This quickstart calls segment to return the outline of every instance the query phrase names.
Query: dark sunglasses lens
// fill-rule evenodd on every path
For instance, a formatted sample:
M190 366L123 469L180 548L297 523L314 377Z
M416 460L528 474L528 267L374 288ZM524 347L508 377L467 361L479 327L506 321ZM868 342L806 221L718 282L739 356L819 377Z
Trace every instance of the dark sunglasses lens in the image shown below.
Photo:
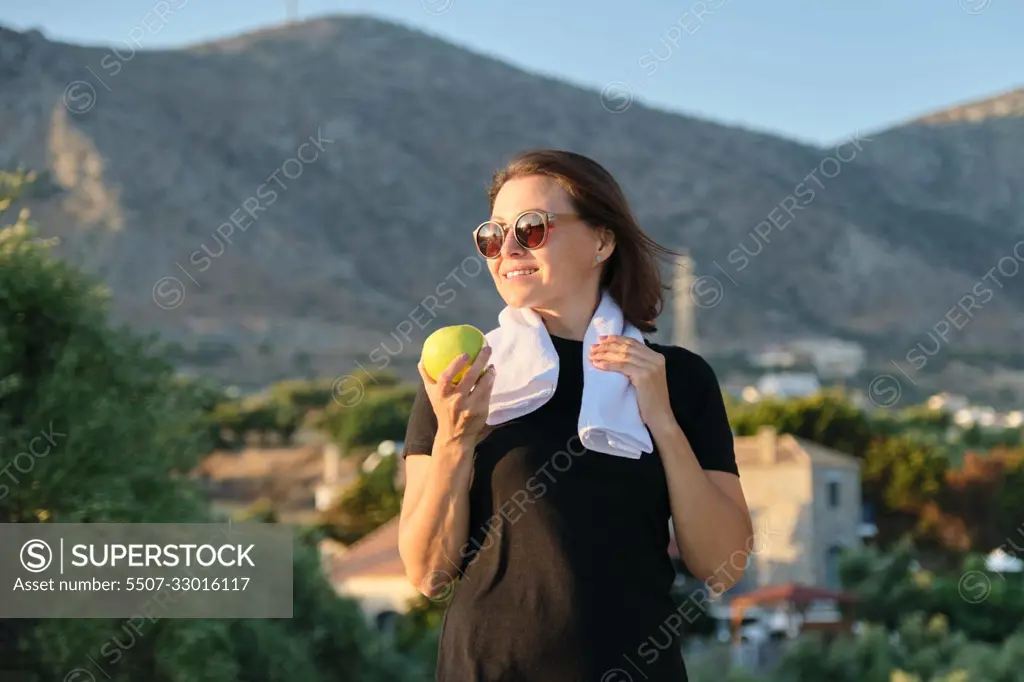
M527 213L518 220L515 227L515 234L518 242L524 247L528 249L535 249L542 245L546 234L546 225L543 217L538 213Z
M494 258L500 253L503 242L503 237L502 228L498 225L494 223L486 223L477 230L476 237L476 245L480 254L486 258Z

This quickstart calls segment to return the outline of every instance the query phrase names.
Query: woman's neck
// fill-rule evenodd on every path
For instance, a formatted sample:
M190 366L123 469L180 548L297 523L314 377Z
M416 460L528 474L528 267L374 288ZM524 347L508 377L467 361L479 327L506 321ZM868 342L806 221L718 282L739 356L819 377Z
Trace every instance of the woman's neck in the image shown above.
M563 304L544 309L539 308L535 309L544 322L549 334L563 338L579 341L583 340L592 320L601 298L601 291L595 291L592 295L587 297L577 296Z

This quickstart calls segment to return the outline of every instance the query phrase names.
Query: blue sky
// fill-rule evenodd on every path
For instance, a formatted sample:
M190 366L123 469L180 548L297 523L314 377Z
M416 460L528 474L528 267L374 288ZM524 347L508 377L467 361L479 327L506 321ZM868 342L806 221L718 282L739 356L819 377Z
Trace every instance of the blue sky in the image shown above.
M856 130L871 131L938 108L1024 86L1024 3L1020 0L804 0L635 0L629 3L606 0L297 0L299 19L342 13L365 13L393 19L533 71L548 74L598 90L612 82L624 83L639 101L661 108L777 133L804 141L828 144ZM17 29L38 28L52 39L91 45L120 45L134 32L143 48L168 48L223 37L281 22L286 16L287 0L163 0L174 10L161 21L152 14L158 0L32 0L0 6L0 23Z

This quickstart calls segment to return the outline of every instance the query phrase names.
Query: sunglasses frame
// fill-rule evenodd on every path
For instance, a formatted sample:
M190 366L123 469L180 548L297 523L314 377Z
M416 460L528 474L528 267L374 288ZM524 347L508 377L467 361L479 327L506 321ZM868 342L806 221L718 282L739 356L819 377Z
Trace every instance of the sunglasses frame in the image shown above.
M568 213L554 213L537 209L530 209L519 214L513 222L511 228L495 220L484 221L473 231L473 242L479 254L487 260L494 260L500 253L490 257L486 256L480 248L478 237L480 230L487 225L496 225L500 231L500 241L503 247L509 229L511 229L516 242L523 248L530 251L540 249L547 243L551 230L555 229L558 219L573 219L578 218L578 214ZM528 214L536 214L540 216L545 230L544 235L539 245L530 248L520 240L516 227L521 219Z

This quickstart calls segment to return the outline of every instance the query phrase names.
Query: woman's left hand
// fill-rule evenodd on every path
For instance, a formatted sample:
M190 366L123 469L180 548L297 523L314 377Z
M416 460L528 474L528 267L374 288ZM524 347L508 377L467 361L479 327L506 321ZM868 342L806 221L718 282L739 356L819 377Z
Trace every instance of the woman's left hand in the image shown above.
M672 425L675 421L669 398L664 356L648 347L644 343L625 336L608 335L599 337L598 343L591 346L589 356L592 363L598 369L618 372L626 375L636 390L640 414L647 427L652 428Z

